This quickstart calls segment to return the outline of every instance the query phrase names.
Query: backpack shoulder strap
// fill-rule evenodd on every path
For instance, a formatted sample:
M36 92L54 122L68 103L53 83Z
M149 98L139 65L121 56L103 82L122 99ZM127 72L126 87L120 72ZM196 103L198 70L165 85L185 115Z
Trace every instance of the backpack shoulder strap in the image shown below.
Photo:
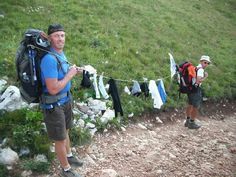
M204 69L201 67L196 67L198 66L195 67L196 75L196 77L199 69Z
M62 63L58 57L52 53L49 53L53 56L54 56L58 64L58 70L60 70L60 68L65 76L66 73L63 68L62 65Z

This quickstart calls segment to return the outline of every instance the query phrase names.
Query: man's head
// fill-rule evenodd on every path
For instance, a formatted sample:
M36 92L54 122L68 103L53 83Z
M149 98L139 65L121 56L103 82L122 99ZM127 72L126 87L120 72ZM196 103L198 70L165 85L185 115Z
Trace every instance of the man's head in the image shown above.
M64 31L64 29L62 25L58 24L51 24L50 26L49 24L48 31L48 35L52 34L52 33L60 31Z
M203 55L202 57L201 55L200 62L202 64L203 68L207 67L211 62L210 57L205 55Z
M64 27L63 29L62 25L58 24L51 24L53 25L49 25L48 29L48 33L51 46L56 50L60 52L61 51L63 50L65 43L65 36Z

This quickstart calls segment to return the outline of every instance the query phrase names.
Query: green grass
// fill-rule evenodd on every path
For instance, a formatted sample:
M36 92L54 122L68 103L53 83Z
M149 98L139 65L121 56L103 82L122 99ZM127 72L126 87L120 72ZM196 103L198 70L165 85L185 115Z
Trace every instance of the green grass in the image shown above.
M236 32L236 12L236 1L232 0L198 1L191 0L187 1L179 0L145 0L123 0L119 1L113 0L105 0L101 1L89 0L79 1L75 0L61 1L51 0L49 1L37 0L30 1L26 0L9 0L0 3L0 14L4 14L4 18L0 18L0 37L1 41L0 46L1 51L0 56L0 76L6 75L15 80L14 56L18 45L25 30L29 28L37 28L47 31L47 26L52 23L60 23L64 25L67 35L67 39L65 51L70 61L79 65L90 64L96 68L100 75L103 71L105 76L112 77L116 79L135 80L140 80L144 77L151 79L163 78L170 75L168 52L172 53L176 61L190 60L197 65L199 57L203 54L208 54L212 59L213 63L208 69L209 77L204 84L204 88L208 97L217 100L225 97L230 98L236 98L236 84L235 80L236 76ZM129 112L136 111L141 112L152 107L152 103L143 99L131 97L121 92L123 108ZM177 106L178 102L176 98L177 92L176 87L172 86L169 91L171 84L169 78L164 81L169 96L167 105L172 106ZM119 88L123 90L124 85L132 86L132 82L118 82Z

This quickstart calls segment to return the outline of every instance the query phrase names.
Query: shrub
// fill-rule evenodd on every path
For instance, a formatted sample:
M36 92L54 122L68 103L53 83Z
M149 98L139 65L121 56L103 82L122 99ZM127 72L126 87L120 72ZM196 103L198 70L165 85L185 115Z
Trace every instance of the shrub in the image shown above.
M7 177L8 175L8 170L7 169L4 165L0 164L0 177Z
M0 119L0 129L1 135L0 133L0 138L11 137L12 133L12 132L17 125L27 124L26 123L25 117L26 113L26 109L21 109L23 110L17 110L10 112L1 111L0 114L1 118Z
M26 160L22 162L22 166L21 167L25 170L30 170L34 172L43 173L49 173L50 163L48 162L41 162L33 160Z
M1 130L0 138L2 139L8 137L10 140L8 145L13 149L19 152L21 148L29 148L30 150L30 157L34 154L44 154L50 159L52 159L52 155L49 150L50 144L50 142L46 134L43 129L44 128L42 124L43 118L42 114L39 110L35 109L31 110L24 109L20 110L16 110L12 112L1 112L0 127L0 132Z
M82 145L91 143L92 138L90 133L88 129L83 129L79 127L74 127L70 130L69 135L70 133L70 139L73 146L77 145L80 146Z

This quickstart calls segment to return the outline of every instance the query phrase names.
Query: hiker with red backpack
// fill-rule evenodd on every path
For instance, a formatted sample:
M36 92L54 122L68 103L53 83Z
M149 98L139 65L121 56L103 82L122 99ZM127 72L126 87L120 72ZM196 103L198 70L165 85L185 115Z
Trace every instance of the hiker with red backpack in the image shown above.
M192 84L192 91L191 91L187 93L188 99L188 105L186 109L186 113L187 117L184 125L190 129L197 129L201 127L201 125L197 124L195 120L198 112L198 107L199 109L202 99L202 94L201 85L204 80L208 77L208 73L204 71L206 68L211 62L210 57L205 55L204 55L200 57L200 62L198 65L195 70L196 72L196 77L192 79L194 79L194 80Z

